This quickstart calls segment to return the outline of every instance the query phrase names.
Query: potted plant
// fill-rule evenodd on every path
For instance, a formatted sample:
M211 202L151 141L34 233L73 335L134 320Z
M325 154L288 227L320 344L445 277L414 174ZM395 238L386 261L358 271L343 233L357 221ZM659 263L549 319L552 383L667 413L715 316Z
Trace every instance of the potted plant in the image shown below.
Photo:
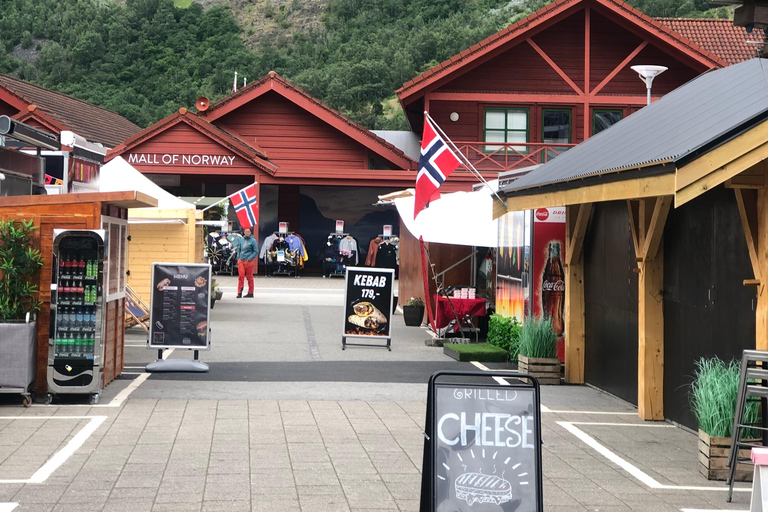
M407 326L420 326L423 320L425 305L423 299L411 297L402 307L404 319Z
M521 328L518 361L518 367L519 371L537 378L541 384L560 384L560 361L556 356L556 336L552 327L552 319L536 318L532 317L525 320Z
M213 309L216 301L221 299L223 296L223 291L214 278L213 280L212 278L211 283L210 309Z
M32 247L35 227L32 220L14 220L0 221L0 387L23 388L25 392L34 379L36 339L36 322L33 314L40 309L41 303L38 299L38 287L34 282L35 275L43 264L40 251Z
M740 375L740 363L734 360L726 362L716 357L698 359L690 392L691 408L699 424L699 471L710 480L726 480L729 473L727 465L730 448ZM759 419L759 403L747 401L744 423L757 423ZM738 464L735 474L735 481L752 481L752 467L744 464ZM745 430L742 437L759 444L757 431ZM738 457L749 459L749 450L742 448Z
M495 313L489 317L487 343L504 349L509 355L509 360L517 363L520 341L521 325L516 317L508 317Z

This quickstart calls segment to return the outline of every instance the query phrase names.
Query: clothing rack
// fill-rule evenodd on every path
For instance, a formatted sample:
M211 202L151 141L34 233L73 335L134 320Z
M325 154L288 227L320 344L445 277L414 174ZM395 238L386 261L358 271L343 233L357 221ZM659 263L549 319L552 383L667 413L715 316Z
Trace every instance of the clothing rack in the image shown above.
M266 269L265 274L266 277L286 275L300 278L300 269L303 265L303 251L296 254L293 261L284 261L280 262L276 260L277 256L270 255L271 247L266 247L266 241L272 238L284 240L292 235L298 237L301 242L303 248L303 238L297 233L293 231L282 232L278 231L273 231L271 235L265 239L265 243L263 249L263 257L261 252L259 256L263 258ZM283 249L284 253L289 252L287 249ZM274 244L276 240L273 240L270 245Z
M356 239L348 233L343 233L331 232L327 238L328 241L326 247L322 252L321 259L323 266L323 278L340 277L346 276L346 268L348 264L354 265L358 263L359 249ZM342 252L339 246L343 240L350 238L354 243L348 254Z

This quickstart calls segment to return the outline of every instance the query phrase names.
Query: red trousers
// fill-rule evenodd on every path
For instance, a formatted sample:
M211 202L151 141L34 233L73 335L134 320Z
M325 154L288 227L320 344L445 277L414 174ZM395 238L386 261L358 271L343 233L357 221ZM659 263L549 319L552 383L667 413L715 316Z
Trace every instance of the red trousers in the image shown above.
M244 278L247 278L248 288L248 294L253 294L254 282L253 275L253 271L255 262L254 260L250 261L238 260L238 272L239 276L238 283L238 295L241 295L244 285Z

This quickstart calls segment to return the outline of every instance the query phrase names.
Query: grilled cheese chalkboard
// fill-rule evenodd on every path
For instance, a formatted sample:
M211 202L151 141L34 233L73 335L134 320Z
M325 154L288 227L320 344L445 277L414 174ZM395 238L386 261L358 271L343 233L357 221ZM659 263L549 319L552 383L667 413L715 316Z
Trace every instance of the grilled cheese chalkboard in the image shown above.
M163 263L152 263L152 283L150 309L150 317L149 348L184 348L198 350L205 350L209 348L210 337L209 318L211 267L205 264Z
M387 341L386 345L380 345L391 349L391 320L393 296L394 269L347 267L346 278L344 308L344 322L342 340L342 349L349 345L362 345L358 343L348 343L346 338L352 338Z
M509 379L510 386L493 385L489 378L495 373L438 372L430 381L427 423L428 439L425 443L424 463L421 511L463 512L542 512L540 411L538 385L534 379L527 377L525 382ZM441 376L452 376L452 383L436 382ZM509 377L509 371L497 374ZM456 385L457 376L462 382Z

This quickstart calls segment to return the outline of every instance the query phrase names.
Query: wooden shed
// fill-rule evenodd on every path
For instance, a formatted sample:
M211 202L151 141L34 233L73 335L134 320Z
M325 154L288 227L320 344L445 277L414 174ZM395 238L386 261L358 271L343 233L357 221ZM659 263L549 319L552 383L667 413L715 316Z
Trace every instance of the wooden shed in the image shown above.
M100 185L100 192L109 192L123 190L128 187L140 191L157 200L157 208L132 208L128 210L127 283L148 305L150 301L151 264L157 262L201 263L203 259L203 228L195 223L204 216L195 206L167 192L147 178L122 158L117 156L101 168Z
M124 328L124 281L120 274L125 271L125 242L127 234L128 209L157 206L156 200L138 191L57 195L0 197L0 219L33 219L36 227L35 248L41 251L44 265L39 273L38 282L42 304L38 317L35 389L38 395L47 392L46 374L48 361L53 243L53 229L78 229L82 230L103 229L109 233L109 271L115 276L117 285L107 296L107 306L104 319L106 330L104 342L103 385L107 384L119 376L123 368Z
M692 427L696 424L689 408L688 385L692 379L695 361L703 356L738 357L747 348L768 349L768 294L765 290L768 267L768 165L768 84L763 71L768 60L754 59L702 75L503 189L509 204L494 214L545 206L567 206L566 257L566 381L573 383L590 383L638 405L639 417L650 420L669 418Z

